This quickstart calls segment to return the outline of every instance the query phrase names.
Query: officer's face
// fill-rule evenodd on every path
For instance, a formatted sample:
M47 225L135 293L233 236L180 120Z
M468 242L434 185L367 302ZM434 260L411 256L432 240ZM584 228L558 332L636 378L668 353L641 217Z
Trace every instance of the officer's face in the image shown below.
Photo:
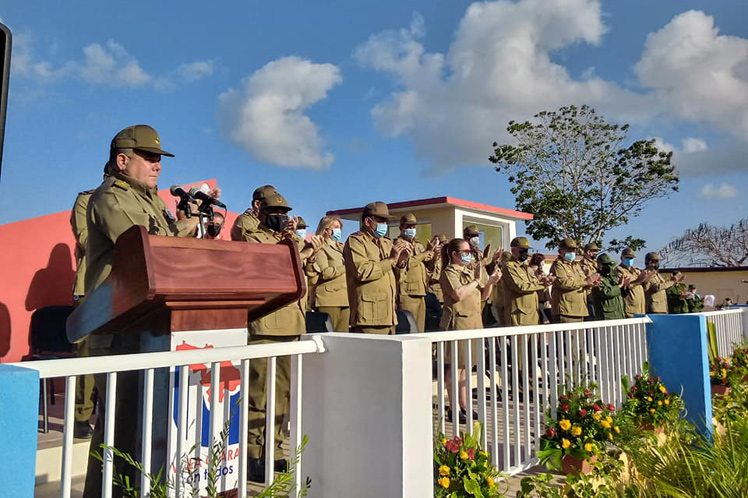
M123 154L119 154L117 160L117 164L120 170L126 175L145 184L149 187L156 188L161 169L161 155L138 150L134 150L130 155Z

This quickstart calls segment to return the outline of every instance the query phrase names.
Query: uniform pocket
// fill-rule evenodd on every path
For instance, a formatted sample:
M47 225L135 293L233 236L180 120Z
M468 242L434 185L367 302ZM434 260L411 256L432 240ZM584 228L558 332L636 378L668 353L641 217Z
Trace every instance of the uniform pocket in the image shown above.
M362 296L362 319L366 321L374 321L383 319L387 316L388 298L388 294L384 292L374 292L376 293L367 294Z

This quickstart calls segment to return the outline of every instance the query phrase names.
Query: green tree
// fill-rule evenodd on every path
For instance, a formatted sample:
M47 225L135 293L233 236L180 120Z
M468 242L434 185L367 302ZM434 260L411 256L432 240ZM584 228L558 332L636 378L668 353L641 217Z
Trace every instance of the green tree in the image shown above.
M510 122L507 130L517 141L516 145L494 143L494 155L489 158L499 172L508 173L517 209L534 214L534 220L527 222L527 231L535 240L550 239L546 247L553 248L560 238L571 237L580 243L601 242L607 230L627 223L631 217L638 216L646 203L651 199L667 196L678 189L679 178L671 161L672 153L658 149L653 140L638 140L625 147L629 125L607 124L590 106L565 106L556 111L544 111L536 114L534 122Z

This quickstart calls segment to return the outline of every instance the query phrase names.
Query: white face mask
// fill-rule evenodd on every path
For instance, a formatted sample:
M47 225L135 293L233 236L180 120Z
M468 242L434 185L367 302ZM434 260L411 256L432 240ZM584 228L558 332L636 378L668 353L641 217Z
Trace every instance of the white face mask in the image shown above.
M470 245L475 248L476 247L478 247L479 243L479 238L480 237L476 236L469 239L469 241Z

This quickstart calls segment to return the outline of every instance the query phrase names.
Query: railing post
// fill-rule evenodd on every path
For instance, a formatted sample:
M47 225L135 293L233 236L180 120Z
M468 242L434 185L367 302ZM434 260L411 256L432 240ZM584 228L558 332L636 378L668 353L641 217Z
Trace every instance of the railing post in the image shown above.
M433 460L431 362L431 341L428 337L325 333L322 337L326 351L324 355L309 355L303 362L302 431L310 437L304 455L303 475L312 478L310 498L353 496L360 498L404 498L433 496Z
M664 384L673 392L681 392L687 411L686 418L705 434L712 433L712 412L708 354L706 320L703 315L691 314L689 315L649 315L652 321L647 327L647 339L651 369L653 374L661 377Z
M5 457L6 464L0 466L0 480L3 496L34 496L39 400L39 374L36 370L0 364L0 450Z

